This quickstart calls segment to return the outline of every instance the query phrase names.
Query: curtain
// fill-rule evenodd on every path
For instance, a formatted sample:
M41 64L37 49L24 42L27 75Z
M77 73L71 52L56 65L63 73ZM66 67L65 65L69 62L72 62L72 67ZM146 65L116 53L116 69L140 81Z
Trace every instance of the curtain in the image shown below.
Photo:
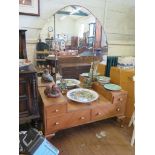
M110 75L110 70L111 66L117 66L118 61L118 57L116 56L107 56L107 61L105 73L105 76L109 77Z

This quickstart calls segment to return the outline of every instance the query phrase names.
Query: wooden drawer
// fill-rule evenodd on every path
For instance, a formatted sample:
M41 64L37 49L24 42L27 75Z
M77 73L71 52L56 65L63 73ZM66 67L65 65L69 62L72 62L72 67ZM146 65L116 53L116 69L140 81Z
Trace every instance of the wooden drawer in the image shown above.
M55 116L62 114L66 112L66 104L62 105L54 105L46 108L46 115L47 119L52 117Z
M125 105L121 104L123 105L119 105L119 104L115 106L114 113L116 116L120 115L124 115L125 111Z
M57 117L52 117L48 119L47 120L47 124L46 129L47 133L50 133L55 132L61 129L67 128L78 125L83 124L90 121L90 110L84 110L82 111L70 112Z
M84 110L80 111L72 112L71 116L70 121L71 126L75 126L78 125L83 124L90 121L90 110L88 109L89 110Z
M92 109L92 113L91 118L93 120L99 119L105 117L105 118L109 116L113 113L114 113L115 109L115 106L111 104L106 104L108 105L101 106L95 107L97 108Z
M122 95L113 96L113 104L119 104L117 103L121 104L125 104L127 100L127 95L125 94L120 94Z

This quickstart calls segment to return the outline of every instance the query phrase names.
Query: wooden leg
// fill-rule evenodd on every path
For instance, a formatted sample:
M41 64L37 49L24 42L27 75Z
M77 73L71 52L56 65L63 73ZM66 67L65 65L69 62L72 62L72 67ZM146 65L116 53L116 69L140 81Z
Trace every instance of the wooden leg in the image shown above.
M56 135L54 134L56 133L51 133L53 134L45 135L45 136L47 140L49 140Z
M132 115L131 119L128 126L129 127L133 124L135 117L135 111Z
M135 139L135 128L133 131L131 142L131 146L133 146Z
M118 124L119 123L121 127L124 127L125 121L124 123L125 116L118 116L117 119Z

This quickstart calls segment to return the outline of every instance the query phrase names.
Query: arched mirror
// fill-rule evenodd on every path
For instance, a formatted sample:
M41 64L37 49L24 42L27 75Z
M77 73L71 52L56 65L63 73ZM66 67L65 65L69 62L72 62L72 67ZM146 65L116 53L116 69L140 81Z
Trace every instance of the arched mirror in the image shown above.
M50 51L53 47L54 48L58 50L63 51L73 50L78 51L78 54L83 55L88 55L86 56L92 55L92 47L94 47L96 54L107 54L108 50L107 40L106 35L100 22L92 13L85 8L77 5L69 5L57 11L52 17L48 19L48 21L44 26L40 34L40 37L42 41L47 43L50 47ZM51 41L54 40L53 42Z
M63 78L74 78L78 79L80 74L85 72L89 72L91 62L95 60L94 57L95 55L96 60L102 60L102 55L107 55L108 49L106 35L100 22L92 13L85 8L77 5L69 5L59 10L46 21L46 23L42 29L40 35L40 41L47 44L46 49L51 51L53 57L48 57L52 63L53 67L57 69ZM65 68L65 64L67 67L70 63L71 68ZM60 63L56 64L56 59ZM52 58L55 61L51 61ZM63 59L65 56L65 60ZM78 70L77 68L78 65Z

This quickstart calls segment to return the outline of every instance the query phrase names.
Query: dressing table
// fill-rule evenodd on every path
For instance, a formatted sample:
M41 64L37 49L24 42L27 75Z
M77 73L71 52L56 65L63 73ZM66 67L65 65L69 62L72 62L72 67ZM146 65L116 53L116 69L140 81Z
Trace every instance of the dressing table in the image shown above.
M67 95L61 95L60 97L56 98L48 98L44 93L45 87L39 87L39 101L41 106L42 112L41 111L43 118L44 134L46 137L50 136L54 134L58 131L64 129L70 128L72 127L97 121L113 117L122 118L124 117L124 115L126 108L127 92L123 90L117 91L111 91L107 90L97 82L93 82L92 89L99 93L99 98L91 103L87 104L80 103L69 100L66 96Z

